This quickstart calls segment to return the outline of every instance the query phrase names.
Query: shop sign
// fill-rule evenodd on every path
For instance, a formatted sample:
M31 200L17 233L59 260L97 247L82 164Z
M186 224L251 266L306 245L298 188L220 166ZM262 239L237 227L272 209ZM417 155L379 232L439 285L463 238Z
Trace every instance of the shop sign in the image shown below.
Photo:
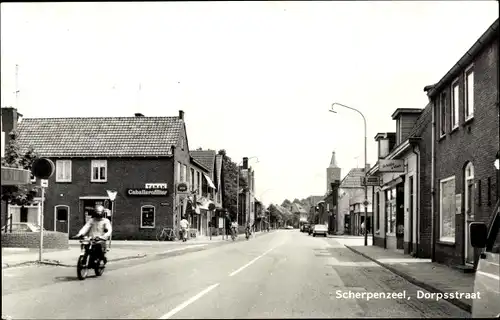
M168 186L167 183L146 183L145 186L146 189L167 189Z
M380 186L379 176L369 176L367 177L360 177L362 187L363 186Z
M152 196L156 197L160 196L167 196L168 194L168 190L162 189L156 189L136 188L130 188L128 189L127 190L127 195L130 196Z
M177 184L177 192L180 193L188 193L189 188L188 187L187 183L183 182L181 182Z
M381 159L380 161L379 159L379 172L403 172L405 171L404 160L394 160L396 159L389 160L385 160Z

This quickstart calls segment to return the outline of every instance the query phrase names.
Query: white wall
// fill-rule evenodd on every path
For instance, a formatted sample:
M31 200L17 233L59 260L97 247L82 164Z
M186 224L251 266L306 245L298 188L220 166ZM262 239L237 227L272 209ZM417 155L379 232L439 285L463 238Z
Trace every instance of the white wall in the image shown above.
M416 194L417 176L417 156L410 151L405 158L405 163L407 167L406 173L404 190L405 194L404 203L405 208L404 210L405 216L404 225L405 223L404 241L407 242L410 240L410 234L411 230L409 230L410 226L410 207L409 209L410 201L410 181L410 177L413 176L413 189L414 193L413 204L413 217L412 221L413 229L413 240L414 244L417 236L416 230L417 202L418 198Z

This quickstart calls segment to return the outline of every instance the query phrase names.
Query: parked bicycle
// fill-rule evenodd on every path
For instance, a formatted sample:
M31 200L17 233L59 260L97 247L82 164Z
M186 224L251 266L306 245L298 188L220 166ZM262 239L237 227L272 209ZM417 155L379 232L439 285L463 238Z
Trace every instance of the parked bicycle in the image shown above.
M156 237L157 241L172 241L176 240L177 236L176 237L177 233L175 228L165 227L160 227L157 232Z

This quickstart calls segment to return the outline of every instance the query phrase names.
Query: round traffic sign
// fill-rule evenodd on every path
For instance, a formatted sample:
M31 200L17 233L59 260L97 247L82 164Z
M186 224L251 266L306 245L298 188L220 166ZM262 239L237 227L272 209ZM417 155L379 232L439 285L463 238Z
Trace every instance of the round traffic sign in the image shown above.
M36 178L41 179L47 179L52 176L55 170L55 166L53 162L49 159L45 158L37 158L32 165L32 170L31 168L32 173Z
M366 206L370 203L368 201L364 201L363 204L365 206Z

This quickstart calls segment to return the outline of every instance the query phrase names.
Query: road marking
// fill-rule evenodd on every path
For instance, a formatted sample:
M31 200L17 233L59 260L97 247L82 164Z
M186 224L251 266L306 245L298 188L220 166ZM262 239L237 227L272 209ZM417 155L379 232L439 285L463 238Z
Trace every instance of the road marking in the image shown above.
M179 305L158 319L168 319L174 315L206 294L212 290L219 286L219 283L212 285L207 288L191 298L183 303Z
M255 258L249 262L245 265L233 272L229 275L231 277L237 274L255 262L259 259L267 254L278 247L284 243L281 243L276 246L268 250L259 256Z

